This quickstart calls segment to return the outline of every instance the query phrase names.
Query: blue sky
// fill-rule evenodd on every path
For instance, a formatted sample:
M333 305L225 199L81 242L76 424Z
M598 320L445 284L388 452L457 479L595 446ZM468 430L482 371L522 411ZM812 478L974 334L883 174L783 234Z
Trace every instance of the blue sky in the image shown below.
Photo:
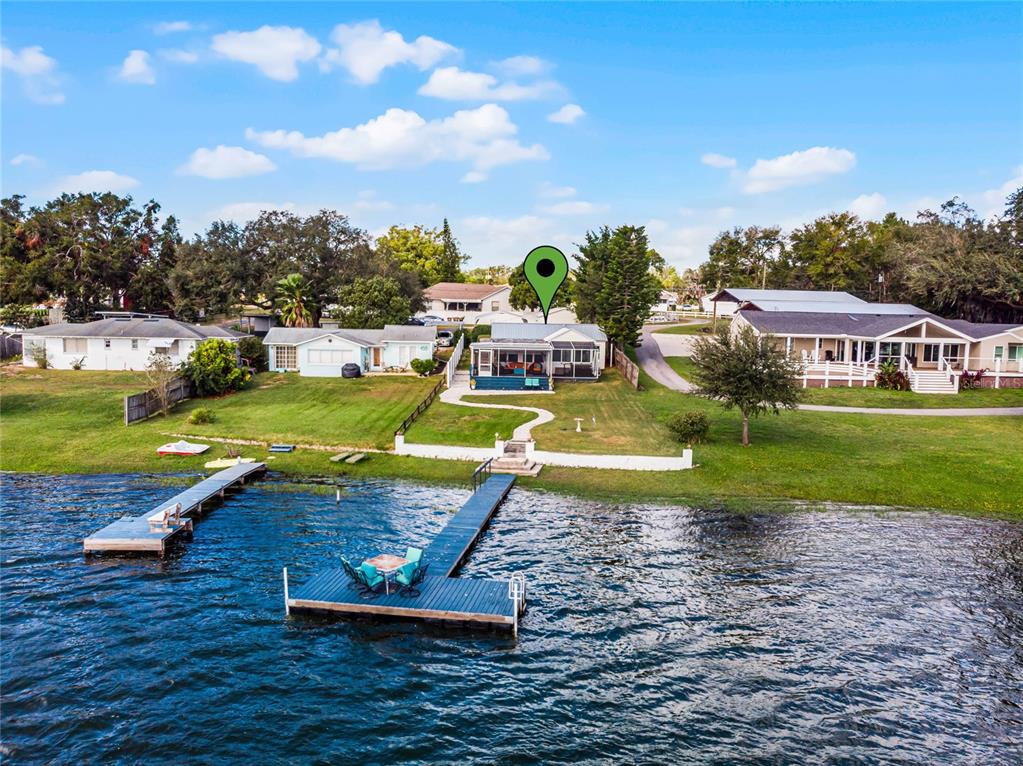
M75 4L3 3L2 192L41 202L60 190L107 188L158 201L192 233L219 216L244 219L263 206L305 211L334 207L374 234L393 223L438 225L445 215L477 265L516 261L538 243L571 249L589 227L622 223L647 224L653 245L678 266L697 265L717 231L735 225L778 223L788 228L829 210L851 208L870 218L891 209L908 216L957 193L984 214L1000 209L1006 192L1023 182L1023 10L1020 4L633 4Z

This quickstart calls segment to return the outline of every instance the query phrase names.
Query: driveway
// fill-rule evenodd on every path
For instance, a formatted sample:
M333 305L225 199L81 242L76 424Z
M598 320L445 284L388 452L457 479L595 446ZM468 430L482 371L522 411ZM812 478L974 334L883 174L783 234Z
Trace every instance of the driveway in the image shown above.
M689 393L695 390L695 386L677 374L665 360L665 352L671 356L684 356L689 354L689 344L693 341L693 336L658 334L654 331L671 325L645 325L641 333L642 343L636 350L638 363L649 376L662 385L673 390Z

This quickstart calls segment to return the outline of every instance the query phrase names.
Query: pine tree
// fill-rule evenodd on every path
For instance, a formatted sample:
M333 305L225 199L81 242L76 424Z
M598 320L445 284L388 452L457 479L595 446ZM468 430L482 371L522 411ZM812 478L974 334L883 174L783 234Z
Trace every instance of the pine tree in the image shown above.
M641 329L659 295L661 283L652 268L653 264L644 227L620 226L614 231L609 243L610 256L596 300L597 322L610 337L628 346L639 346Z
M453 235L447 219L444 217L441 235L441 242L444 250L438 261L438 269L439 281L450 282L464 282L464 276L461 270L461 265L468 260L468 256L463 256L457 240Z

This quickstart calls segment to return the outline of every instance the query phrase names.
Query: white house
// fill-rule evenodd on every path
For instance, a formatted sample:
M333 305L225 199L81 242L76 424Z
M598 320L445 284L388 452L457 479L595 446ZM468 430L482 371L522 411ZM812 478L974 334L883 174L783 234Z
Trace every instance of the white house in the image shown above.
M219 327L194 325L165 317L137 317L129 315L109 317L88 323L64 323L33 328L23 333L23 365L36 366L33 356L34 349L40 346L45 347L50 366L57 369L71 369L80 362L84 370L142 370L146 368L151 351L166 354L176 366L184 362L199 343L211 338L221 338L234 342L245 335Z
M416 316L434 315L452 322L458 322L469 325L519 321L537 323L545 321L542 312L514 309L510 303L511 286L467 283L440 282L423 290L427 308ZM571 308L552 308L547 321L563 323L573 323L577 320Z
M471 343L470 387L476 389L527 390L550 390L555 378L575 380L597 380L608 362L608 337L596 324L557 324L510 323L492 325L490 339Z
M436 328L410 325L387 325L382 329L307 328L274 327L270 329L263 341L268 350L269 369L277 371L298 371L301 376L339 377L345 364L356 363L363 372L381 372L405 370L409 368L413 359L432 359L436 340Z
M659 294L658 300L651 308L651 315L663 314L666 313L678 311L679 296L674 291L666 290L661 290Z

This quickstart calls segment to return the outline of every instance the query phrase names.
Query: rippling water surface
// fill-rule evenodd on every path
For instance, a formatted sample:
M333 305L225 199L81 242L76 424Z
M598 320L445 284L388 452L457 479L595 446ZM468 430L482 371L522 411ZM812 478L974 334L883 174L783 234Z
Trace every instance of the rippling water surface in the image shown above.
M346 553L355 557L429 541L468 493L377 481L350 485L338 506L332 496L274 490L273 481L251 487L198 523L193 542L171 559L82 559L79 540L122 513L150 507L172 491L148 477L61 477L7 476L2 489L2 751L4 763L400 763L404 762L553 763L928 763L1021 764L1023 756L1023 525L934 514L809 513L735 514L661 506L608 505L515 489L463 571L463 577L526 574L531 602L518 640L470 633L456 635L397 623L385 625L284 617L280 571L287 564L295 583Z

